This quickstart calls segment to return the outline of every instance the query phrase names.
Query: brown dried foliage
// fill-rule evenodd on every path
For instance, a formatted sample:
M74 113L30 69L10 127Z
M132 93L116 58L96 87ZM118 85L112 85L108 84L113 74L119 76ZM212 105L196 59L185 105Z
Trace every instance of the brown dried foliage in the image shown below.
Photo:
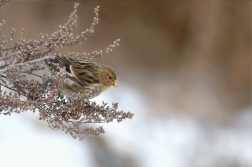
M46 34L38 34L38 40L25 40L23 30L20 41L12 42L15 32L13 28L10 35L7 39L2 35L0 45L0 115L10 115L13 113L20 113L26 111L39 112L39 120L46 121L51 128L56 129L60 129L70 134L73 138L83 139L85 135L92 136L96 136L104 131L103 127L95 128L83 128L82 125L89 123L106 123L111 122L115 119L119 122L127 118L132 118L133 114L129 112L117 111L118 105L116 102L110 107L105 103L99 105L95 102L89 101L89 97L99 89L95 88L83 95L78 94L67 99L57 91L66 78L66 72L64 68L53 74L47 74L41 63L45 60L61 54L61 49L65 46L79 44L87 39L94 31L94 27L98 22L98 15L99 7L94 8L95 16L92 25L86 30L79 35L74 36L72 32L77 25L77 10L78 4L75 2L73 11L70 15L68 22L62 26L50 36ZM100 57L108 53L117 45L119 45L119 39L103 51L95 51L91 53L85 53L79 54L71 53L62 56L85 59L91 59L95 57ZM4 19L0 24L0 28L5 24ZM1 0L0 5L5 4L6 1Z

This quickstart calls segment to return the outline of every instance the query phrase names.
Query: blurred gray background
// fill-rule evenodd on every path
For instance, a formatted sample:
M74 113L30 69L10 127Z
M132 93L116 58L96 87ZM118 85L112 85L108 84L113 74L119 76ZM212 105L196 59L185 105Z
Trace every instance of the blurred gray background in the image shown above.
M0 166L74 166L78 167L119 166L123 167L182 166L252 166L252 128L251 93L251 1L245 1L147 1L81 1L78 10L78 26L73 33L78 34L91 25L94 14L93 10L96 6L100 5L99 23L95 28L95 33L85 42L79 45L64 48L61 53L76 52L89 52L104 49L116 39L121 38L120 46L116 48L106 56L93 60L111 66L117 74L119 88L111 88L95 99L99 104L103 101L110 103L118 101L120 110L130 111L135 114L132 120L125 120L121 123L103 124L106 133L95 138L87 138L82 141L75 140L63 132L50 129L46 123L37 120L37 115L30 112L9 116L0 116ZM1 7L1 16L6 22L2 30L2 35L8 36L12 28L16 29L16 41L20 38L22 27L26 30L25 35L27 39L35 39L37 34L42 33L52 34L59 26L67 22L74 5L73 1L15 1Z

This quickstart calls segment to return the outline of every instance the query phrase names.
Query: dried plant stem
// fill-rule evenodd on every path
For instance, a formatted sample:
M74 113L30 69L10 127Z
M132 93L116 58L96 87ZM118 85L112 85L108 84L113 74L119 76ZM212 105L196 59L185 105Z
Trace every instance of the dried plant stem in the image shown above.
M39 40L25 40L25 30L23 29L20 40L12 43L15 32L15 29L12 29L9 39L2 36L0 43L0 115L10 115L13 113L20 113L28 110L39 113L39 120L46 121L51 128L56 130L59 129L68 133L74 138L83 139L85 135L92 136L96 136L104 131L103 127L95 128L82 128L82 124L108 123L114 120L121 122L123 119L132 118L133 114L129 112L117 111L118 105L116 102L110 107L105 103L99 105L94 102L89 101L89 98L98 91L99 85L81 95L79 94L66 98L58 92L60 87L68 78L73 76L64 69L57 66L58 72L48 73L43 66L44 62L61 54L62 47L79 44L86 40L94 31L94 27L99 23L98 15L99 7L94 8L95 16L93 22L90 27L74 38L73 30L77 25L77 8L79 4L75 2L73 12L70 14L68 22L62 26L50 36L46 34L38 34ZM101 57L113 50L114 47L119 45L119 39L102 51L95 51L91 53L84 53L80 54L70 53L63 56L81 59L92 59L96 57ZM6 3L6 0L0 0L0 6ZM4 20L0 25L0 31L5 22ZM9 89L9 93L2 87Z

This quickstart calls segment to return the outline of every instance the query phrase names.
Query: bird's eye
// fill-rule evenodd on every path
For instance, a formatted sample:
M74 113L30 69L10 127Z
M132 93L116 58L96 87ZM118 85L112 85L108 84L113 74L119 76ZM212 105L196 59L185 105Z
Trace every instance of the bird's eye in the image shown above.
M110 81L112 78L110 75L109 77Z

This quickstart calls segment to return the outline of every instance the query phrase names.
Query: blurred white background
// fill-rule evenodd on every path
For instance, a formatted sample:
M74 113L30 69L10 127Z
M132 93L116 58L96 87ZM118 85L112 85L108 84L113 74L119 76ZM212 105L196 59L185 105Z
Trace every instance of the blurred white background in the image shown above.
M132 166L152 167L157 166L174 166L178 167L195 166L239 166L243 167L252 166L252 122L251 87L251 2L209 1L205 2L195 1L181 1L139 2L129 1L110 2L91 1L80 3L78 14L78 26L76 30L76 34L90 26L94 15L93 10L95 6L100 5L99 23L95 28L95 33L84 43L77 46L64 48L63 53L74 52L90 52L96 50L104 49L116 39L121 38L121 44L111 53L102 58L93 60L110 66L116 71L119 88L111 88L98 97L93 99L99 103L104 101L110 104L114 102L119 102L119 110L130 111L135 114L133 119L103 125L106 133L95 138L86 138L82 141L75 140L63 132L50 129L46 123L38 120L38 116L30 112L5 116L0 116L0 165L5 167L20 166L30 167L37 166L53 167L58 166L65 167ZM66 21L73 8L73 2L29 2L10 2L1 8L1 17L7 22L3 28L2 35L8 36L11 28L16 28L16 40L20 37L21 28L26 28L26 37L34 39L39 32L50 34Z

